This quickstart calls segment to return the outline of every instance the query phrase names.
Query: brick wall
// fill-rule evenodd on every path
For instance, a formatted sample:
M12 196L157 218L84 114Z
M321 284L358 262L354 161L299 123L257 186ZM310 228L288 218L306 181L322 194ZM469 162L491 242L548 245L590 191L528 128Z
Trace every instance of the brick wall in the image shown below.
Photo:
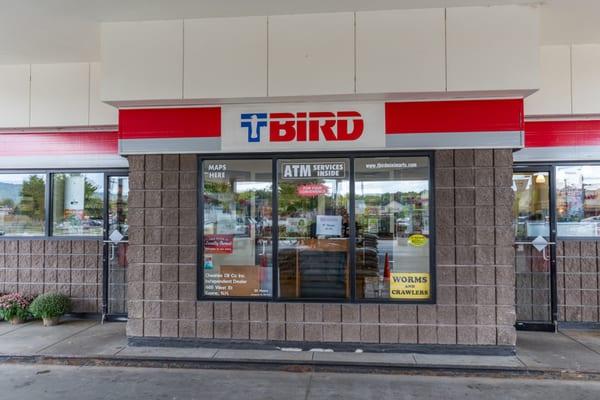
M531 245L526 245L520 244L516 246L516 257L515 261L516 273L516 306L517 320L521 322L537 321L540 322L551 322L552 319L550 297L551 299L551 263L547 254L540 252Z
M60 240L56 239L20 240L0 239L0 293L17 292L28 295L34 295L50 292L58 292L66 294L72 298L74 312L101 313L102 283L102 243L97 240Z
M436 227L437 231L438 313L440 308L455 309L457 319L448 321L456 325L456 342L462 344L485 344L514 345L516 340L515 324L515 277L512 217L513 193L512 188L512 150L458 150L436 152Z
M512 150L449 150L436 152L435 189L436 213L437 305L276 303L262 302L196 301L197 161L194 155L154 155L129 157L130 173L129 213L130 231L129 268L129 320L127 330L128 336L303 341L427 344L515 345L514 260L512 221Z
M557 261L558 317L559 321L578 322L600 322L599 301L600 291L598 275L600 264L600 242L591 240L587 241L571 240L557 242Z

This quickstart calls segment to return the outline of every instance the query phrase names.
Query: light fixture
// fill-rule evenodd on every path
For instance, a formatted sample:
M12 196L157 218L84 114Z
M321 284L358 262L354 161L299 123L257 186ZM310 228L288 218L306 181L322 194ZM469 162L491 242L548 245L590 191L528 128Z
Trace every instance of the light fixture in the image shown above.
M535 174L536 177L535 180L536 183L541 184L546 183L546 181L545 174L541 173Z

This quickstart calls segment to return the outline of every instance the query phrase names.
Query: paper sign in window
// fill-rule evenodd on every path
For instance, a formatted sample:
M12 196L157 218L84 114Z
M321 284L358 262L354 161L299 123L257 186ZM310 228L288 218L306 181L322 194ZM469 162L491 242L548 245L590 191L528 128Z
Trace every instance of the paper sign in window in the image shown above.
M342 216L334 216L318 215L316 221L316 235L321 236L341 236L342 224Z
M430 298L430 273L414 273L391 273L390 286L390 297L394 299L426 299Z

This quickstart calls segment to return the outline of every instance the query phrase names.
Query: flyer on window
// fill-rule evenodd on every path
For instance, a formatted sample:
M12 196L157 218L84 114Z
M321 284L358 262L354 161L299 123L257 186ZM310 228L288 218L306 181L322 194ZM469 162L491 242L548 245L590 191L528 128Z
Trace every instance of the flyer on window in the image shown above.
M342 232L342 216L317 215L316 224L316 235L321 236L341 236Z

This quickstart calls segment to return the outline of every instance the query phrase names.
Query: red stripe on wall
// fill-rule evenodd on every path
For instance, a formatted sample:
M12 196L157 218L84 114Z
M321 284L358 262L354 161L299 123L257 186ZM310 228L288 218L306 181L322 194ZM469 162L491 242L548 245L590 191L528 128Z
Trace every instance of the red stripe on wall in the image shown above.
M203 108L174 108L152 109L128 109L119 111L119 139L151 139L174 138L207 137L221 137L221 107L205 107Z
M600 145L600 120L583 120L577 121L570 120L566 121L529 121L525 122L525 148L536 147L578 146Z
M0 157L15 156L58 155L101 154L118 154L118 132L57 132L55 133L10 133L0 134Z
M504 99L502 100L479 100L404 102L389 102L385 104L386 134L433 133L523 131L523 99Z

